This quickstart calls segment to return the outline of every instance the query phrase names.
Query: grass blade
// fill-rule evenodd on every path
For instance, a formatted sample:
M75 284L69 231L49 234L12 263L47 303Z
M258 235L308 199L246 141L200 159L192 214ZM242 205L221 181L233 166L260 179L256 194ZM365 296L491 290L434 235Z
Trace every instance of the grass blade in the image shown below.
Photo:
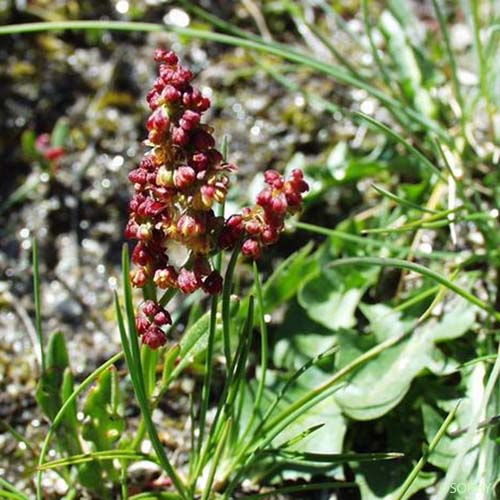
M407 493L411 486L426 463L428 458L436 447L440 440L446 432L447 429L453 420L460 404L460 400L453 410L449 413L430 444L425 454L420 459L415 466L401 487L395 499L396 500L405 500L407 498Z
M24 23L0 27L0 35L28 33L43 31L78 30L99 29L138 32L152 32L169 31L185 37L202 39L272 54L321 72L347 85L362 89L376 98L389 109L404 113L415 122L421 124L426 130L431 130L447 143L451 142L448 132L441 127L433 120L412 109L369 84L359 80L348 73L334 66L290 49L285 45L274 42L267 42L260 38L252 39L222 34L217 32L150 23L135 22L83 20L73 21Z
M117 459L136 460L144 460L155 463L159 462L152 456L142 453L135 452L130 450L110 450L108 451L102 451L82 454L48 462L39 467L38 470L47 470L69 465L79 464L99 460L113 460Z
M128 368L131 374L134 389L151 442L158 458L160 464L172 481L176 489L183 498L187 498L187 492L185 486L170 462L166 454L153 422L149 403L147 397L145 383L143 375L139 345L135 324L135 315L132 297L132 291L129 276L129 259L128 246L124 244L122 254L122 276L124 289L125 303L125 308L127 316L128 336L127 341L130 348L126 350ZM123 324L120 330L121 334L123 330Z
M32 248L33 284L35 308L35 327L39 343L40 361L41 371L45 373L46 367L46 363L44 345L41 310L41 295L40 284L39 263L38 244L35 238L32 241Z
M4 479L0 477L0 486L1 486L7 490L0 491L0 495L4 494L8 494L12 496L8 496L5 498L10 498L24 500L29 500L29 497L23 493L14 486Z
M497 321L500 321L500 312L496 311L490 304L484 302L464 289L460 287L442 275L430 269L415 263L399 259L368 257L355 257L351 258L346 258L337 260L329 264L330 268L353 265L376 265L384 267L393 267L410 270L434 280L468 301L491 314Z

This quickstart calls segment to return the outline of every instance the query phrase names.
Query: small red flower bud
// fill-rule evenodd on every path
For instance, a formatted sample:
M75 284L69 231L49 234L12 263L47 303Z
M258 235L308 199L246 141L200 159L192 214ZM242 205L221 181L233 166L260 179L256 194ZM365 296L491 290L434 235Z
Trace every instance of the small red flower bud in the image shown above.
M154 60L157 62L163 62L170 65L174 65L178 63L178 58L176 54L172 51L167 51L163 49L156 49L154 53Z
M204 206L208 208L212 207L215 198L216 192L215 188L212 186L203 185L200 189L201 199Z
M264 188L257 196L257 204L263 207L268 207L272 199L272 190L269 188Z
M208 164L208 157L206 154L202 153L197 153L192 156L192 157L189 163L196 171L203 171L207 168Z
M294 192L290 192L292 193L286 193L286 199L289 206L293 207L300 206L302 202L302 197L300 193Z
M142 315L138 315L136 318L135 322L137 331L139 335L143 335L150 325L150 323L146 317Z
M151 262L151 257L144 244L140 242L135 247L132 253L132 262L138 265L145 266Z
M149 172L151 172L155 170L156 166L154 158L150 155L145 155L142 159L140 163L140 168L145 170Z
M179 219L177 223L177 229L183 236L192 238L197 236L203 234L205 230L205 226L198 216L196 217L192 215L184 214Z
M286 213L288 206L286 198L284 194L281 192L278 196L274 197L273 198L270 204L271 209L277 214L278 214L282 215Z
M147 181L147 172L143 169L137 169L133 170L129 173L128 178L131 182L135 184L144 185Z
M279 235L278 231L273 228L270 225L263 230L261 234L261 238L262 242L266 245L270 245L275 243L278 239Z
M238 232L242 232L244 229L243 221L243 217L240 215L232 215L227 221L227 226L233 230L234 231Z
M167 324L172 324L172 320L170 314L164 309L162 309L154 315L153 322L158 326L163 326Z
M223 280L221 276L218 272L214 270L214 271L207 276L203 282L202 287L205 292L211 295L216 295L221 293L223 286Z
M156 270L154 276L153 280L156 285L160 288L164 289L169 288L177 288L177 282L178 274L172 266L168 266L164 269L160 269Z
M142 304L141 308L143 313L147 316L152 316L156 314L159 310L159 305L152 300L147 300Z
M64 155L64 148L60 147L50 147L44 152L44 156L47 160L51 161L55 161L57 160Z
M183 189L189 186L194 182L196 178L196 174L193 168L189 166L179 166L175 171L173 177L174 182L175 186L179 189Z
M200 122L201 117L199 113L189 110L186 110L183 115L179 122L179 124L183 129L187 130L191 130L195 128Z
M129 208L130 212L137 212L140 206L145 200L145 199L144 195L140 194L136 194L132 199L129 204Z
M146 285L147 280L147 276L143 269L139 268L140 269L132 270L130 273L130 277L132 284L136 287L141 288Z
M202 129L195 130L193 141L195 148L201 151L205 151L214 147L215 141L212 135L206 131Z
M170 120L166 111L163 107L159 107L151 114L147 121L147 129L150 131L155 130L158 134L163 135L166 133L168 128L170 124Z
M183 293L188 294L192 293L199 288L199 283L193 271L189 271L184 268L180 271L177 282L179 288Z
M268 169L264 174L265 182L271 186L277 189L281 189L283 186L284 181L282 176L276 170Z
M189 82L192 80L193 76L192 72L188 69L181 66L178 66L176 71L174 73L171 78L171 82L176 88L182 89L189 85Z
M165 101L165 102L170 104L179 101L181 97L181 95L180 91L175 88L174 86L170 85L166 85L161 94L161 96Z
M260 234L262 231L262 226L260 222L258 220L254 219L250 219L250 220L245 222L244 227L246 232L252 236Z
M142 336L142 340L143 344L148 345L152 349L156 349L162 346L166 343L166 336L163 331L159 327L155 326L150 326L144 333Z
M130 219L127 223L124 233L124 235L126 239L136 239L137 237L137 233L138 225L134 220Z
M165 206L161 203L151 198L147 198L144 202L139 208L138 213L139 215L143 214L145 216L150 217L154 217L160 213L165 209Z
M257 240L250 238L252 239L248 239L243 243L242 248L242 253L253 258L255 260L256 260L260 257L261 253L261 248Z
M177 145L182 146L186 146L189 141L189 136L188 132L181 127L175 127L172 132L172 142Z

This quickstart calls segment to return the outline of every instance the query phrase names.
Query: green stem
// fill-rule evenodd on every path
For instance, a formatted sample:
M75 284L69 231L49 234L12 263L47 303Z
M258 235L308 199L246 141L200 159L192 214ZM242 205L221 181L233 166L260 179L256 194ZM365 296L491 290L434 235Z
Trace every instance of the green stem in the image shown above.
M411 253L411 250L389 242L386 240L378 240L371 238L353 234L338 230L324 227L302 222L294 222L295 227L309 232L331 237L337 237L344 240L367 246L377 247L383 249L389 249L403 256ZM450 252L440 252L438 251L430 253L415 251L414 255L431 259L446 259L452 257L456 257L456 253Z
M470 7L472 15L471 17L473 36L474 34L474 45L476 50L479 66L479 75L481 92L484 99L487 114L489 122L489 127L492 140L495 141L496 137L493 116L493 109L488 89L487 74L487 67L480 35L479 14L478 0L470 0Z
M40 276L39 271L39 263L38 244L35 238L32 241L32 247L33 283L35 307L35 327L39 344L41 368L42 373L45 372L46 366L43 333L42 325L41 304Z
M481 398L480 403L474 412L467 431L461 442L460 449L454 458L446 473L445 477L440 484L436 499L443 500L449 496L450 488L453 482L457 476L463 464L465 455L471 448L481 417L484 413L487 404L496 386L500 373L500 343L498 343L497 358L488 378L484 392Z
M200 411L199 428L197 460L201 460L203 454L201 453L205 431L206 421L206 416L208 409L213 370L213 357L217 319L217 307L218 301L216 295L212 299L209 335L206 355L205 374L202 389L202 401Z
M395 499L396 500L406 500L408 497L407 493L416 478L427 462L429 457L432 453L447 430L454 418L460 404L460 400L455 408L450 412L434 437L424 455L420 459L415 466L401 487Z
M435 11L438 20L445 44L446 51L450 64L451 70L452 84L455 96L459 105L461 113L460 119L463 135L465 138L465 114L464 116L465 109L464 102L458 77L458 71L456 62L451 45L448 26L439 3L440 0L432 0L433 7Z
M222 324L223 336L224 352L226 363L226 369L229 378L230 369L232 361L231 348L231 331L230 312L231 306L230 301L234 272L240 249L240 245L237 245L232 254L225 274L223 287L222 308Z
M263 449L299 414L316 405L338 389L338 383L346 376L354 370L392 346L399 342L408 335L408 331L400 335L392 337L374 347L361 355L352 361L337 372L328 380L310 391L301 398L293 403L260 429L260 433L264 436L262 440L258 440L256 435L254 440L249 441L247 444L240 452L233 462L240 470L232 481L227 490L226 497L228 498L235 486L237 480L248 465L252 462L259 450Z
M249 435L258 412L261 405L262 398L264 393L268 363L269 354L268 351L268 339L267 326L265 321L264 304L261 284L257 265L254 260L253 265L254 280L259 314L259 321L261 336L261 375L251 417L246 429L245 435Z
M122 272L125 302L125 308L127 319L128 332L125 332L123 318L121 318L121 308L116 298L117 306L118 322L127 363L131 376L135 394L142 412L148 434L161 466L171 479L173 484L179 493L184 499L188 499L186 488L175 469L168 458L161 442L152 419L150 403L148 399L141 360L139 344L135 323L135 315L132 294L131 284L129 278L129 273L130 263L129 258L128 247L125 243L123 247L122 258Z
M365 25L365 29L371 50L373 59L380 72L381 75L387 87L392 91L394 90L391 79L381 58L378 51L373 35L372 26L370 20L369 9L368 4L368 0L362 0L361 4L364 24Z
M218 443L213 457L203 495L201 500L208 500L211 490L218 464L223 451L225 446L227 437L231 428L232 420L228 419L224 427L222 434Z
M0 486L1 486L7 489L12 495L12 497L8 497L8 498L12 498L25 500L29 500L29 497L5 480L0 477ZM6 493L5 491L0 493L2 494Z
M496 320L500 321L500 312L496 311L491 305L484 302L466 290L460 287L437 272L415 263L399 259L368 257L354 257L352 258L346 258L337 260L329 264L329 268L344 266L369 265L375 265L383 267L395 267L412 271L427 277L439 283L465 299L471 303L486 311L493 316Z

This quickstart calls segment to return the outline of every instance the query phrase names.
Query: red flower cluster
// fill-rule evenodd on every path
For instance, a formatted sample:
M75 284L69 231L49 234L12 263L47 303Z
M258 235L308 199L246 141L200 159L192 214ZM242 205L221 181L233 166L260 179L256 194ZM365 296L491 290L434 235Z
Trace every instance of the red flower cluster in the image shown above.
M160 62L159 75L147 97L152 113L147 121L148 137L144 144L153 147L144 157L138 168L130 172L129 179L134 185L136 193L130 204L130 216L126 231L126 237L139 240L132 254L132 261L138 266L132 273L131 279L135 286L142 287L151 280L160 288L177 288L186 293L192 293L200 287L209 294L219 293L222 286L222 277L212 269L207 257L217 249L218 236L224 224L223 218L216 217L212 209L214 202L222 203L225 199L229 182L227 174L235 169L233 165L225 163L220 152L214 148L215 142L209 127L201 123L202 114L210 107L210 101L191 85L192 73L178 63L178 57L172 52L157 49L154 60Z
M295 170L287 181L275 170L265 172L267 187L258 196L257 205L227 219L216 216L213 210L214 203L224 203L229 185L228 175L237 168L223 161L221 153L216 149L211 129L202 122L202 115L210 106L210 101L191 85L192 73L180 65L176 54L159 49L155 53L155 60L160 63L159 75L147 97L152 112L147 121L148 137L144 143L152 149L145 154L138 168L128 174L136 192L130 203L130 214L125 233L127 238L138 240L132 254L132 260L136 267L131 273L131 282L137 287L153 284L160 289L173 288L185 293L191 293L200 288L209 294L219 294L222 289L222 276L211 267L209 257L224 248L230 248L242 242L242 252L257 260L263 247L276 242L283 228L286 214L299 210L303 194L308 188L300 170ZM166 344L166 337L162 327L171 323L170 315L162 306L148 299L142 306L135 322L143 343L154 349Z
M170 325L172 322L170 314L162 307L158 304L151 300L147 300L142 304L140 313L136 318L136 326L138 334L142 338L142 342L153 349L155 349L165 344L166 340L166 336L161 327L165 325Z
M302 202L302 194L308 190L308 184L304 181L302 171L296 168L287 182L276 170L269 170L265 172L265 182L269 185L261 191L257 197L257 204L252 208L245 208L242 214L234 215L227 220L219 242L223 248L231 248L239 241L246 237L242 245L242 252L255 260L259 258L263 247L276 243L284 227L284 221L287 214L295 212L300 209Z

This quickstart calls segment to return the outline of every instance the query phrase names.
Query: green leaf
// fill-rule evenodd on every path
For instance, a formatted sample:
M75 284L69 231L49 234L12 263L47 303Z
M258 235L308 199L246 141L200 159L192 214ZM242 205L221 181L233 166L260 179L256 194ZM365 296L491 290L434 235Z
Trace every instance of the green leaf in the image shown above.
M61 402L64 404L68 399L71 395L74 389L74 379L71 371L69 367L67 367L64 372L63 381L61 391ZM66 411L65 416L65 423L68 427L72 429L76 436L78 425L77 413L77 409L76 400L70 405Z
M391 462L389 465L383 462L377 462L371 463L362 463L355 467L356 479L363 500L394 500L394 496L399 487L403 484L405 478L410 469L403 466L396 466ZM420 472L409 490L409 494L412 495L423 489L432 485L436 482L437 476L434 472Z
M298 297L299 302L311 319L332 330L343 328L349 328L355 325L356 321L354 315L360 300L368 286L374 283L378 271L371 269L364 269L360 271L352 269L339 271L323 270L313 278L306 282L299 292Z
M36 400L48 418L52 421L62 405L61 393L65 371L69 366L68 355L64 338L63 332L55 332L50 336L47 348L46 359L46 369L42 374L36 390Z
M183 497L176 493L164 492L145 492L129 497L129 500L182 500Z
M408 42L405 32L394 16L388 11L384 11L380 17L380 28L387 41L389 51L395 63L398 74L398 80L405 94L411 101L415 109L427 116L432 118L435 114L436 108L427 90L422 85L422 75L419 66L412 48Z
M429 457L428 461L436 467L447 470L454 458L459 453L465 438L465 432L470 422L471 415L480 402L484 389L483 383L484 369L482 365L475 365L462 372L463 381L458 388L454 398L447 392L437 393L435 397L439 408L426 404L422 405L422 413L425 433L429 441L438 430L443 420L443 412L447 412L457 404L459 399L461 402L449 431L441 438L434 451ZM462 464L460 477L473 479L476 462L478 455L478 447L482 434L478 432L474 438L473 446L465 456Z
M301 414L274 439L272 445L277 448L287 443L287 450L313 453L334 454L341 453L345 433L347 428L345 419L333 397L329 397ZM250 420L252 411L257 411L258 418L256 423L260 423L260 420L265 413L270 403L286 384L286 379L282 379L277 372L269 371L266 380L266 386L262 400L261 407L257 409L253 407L256 391L256 381L246 385L246 393L241 419L243 423L240 428L246 429L246 421ZM275 409L277 413L289 406L291 402L295 401L326 380L328 376L317 368L311 367L290 387L286 391L284 396ZM295 479L300 477L311 478L310 471L306 473L298 470L284 470L281 477L287 479ZM264 461L260 460L256 471L264 471L270 464L264 465ZM337 468L327 464L326 468L332 475ZM305 429L314 429L314 432L303 433ZM313 460L308 462L314 468ZM324 462L319 468L325 469ZM300 435L302 439L296 439Z
M46 369L42 374L36 392L36 400L50 420L54 421L64 403L68 400L73 392L73 378L69 366L68 354L63 334L59 332L54 332L49 339L46 356ZM78 433L78 424L76 416L76 400L71 400L56 430L57 441L64 452L71 456L80 454L82 450ZM100 477L100 470L98 464L85 464L78 467L78 475L81 485L102 493L100 482L96 488L96 478Z
M336 341L330 330L318 323L311 320L297 302L293 301L289 305L283 322L278 328L275 334L276 342L272 350L273 359L274 365L278 368L293 370L297 370L311 359L335 345Z
M51 147L63 147L67 145L69 137L70 131L68 120L62 116L56 123L52 131L51 136Z
M262 288L263 300L265 307L267 311L273 311L280 305L284 303L294 296L303 282L310 276L318 271L318 264L317 259L310 255L313 248L313 242L310 242L299 250L291 255L277 267L271 276L267 279Z
M118 386L117 372L115 367L111 365L99 378L95 387L90 390L84 405L83 410L85 417L83 425L82 436L85 440L93 442L97 451L104 451L112 449L113 444L119 439L125 428L125 421L119 411L119 406L118 402L119 398L117 394Z
M25 130L21 136L21 146L23 154L27 159L31 160L39 158L40 154L36 148L36 133L32 130Z
M380 417L395 407L409 390L411 382L426 368L435 370L445 368L448 361L444 356L436 356L436 343L463 335L475 323L475 308L462 299L454 298L450 303L450 308L442 321L433 320L418 328L396 345L389 348L375 359L361 368L350 380L348 384L337 392L335 397L344 412L352 418L359 420L370 420ZM375 338L379 340L399 335L408 330L410 324L389 308L381 305L371 306L363 305L363 312L367 315ZM343 358L343 350L353 351L353 356L360 347L349 333L338 334L340 349L340 365L348 361ZM437 360L444 366L436 366ZM456 367L456 363L450 366Z

